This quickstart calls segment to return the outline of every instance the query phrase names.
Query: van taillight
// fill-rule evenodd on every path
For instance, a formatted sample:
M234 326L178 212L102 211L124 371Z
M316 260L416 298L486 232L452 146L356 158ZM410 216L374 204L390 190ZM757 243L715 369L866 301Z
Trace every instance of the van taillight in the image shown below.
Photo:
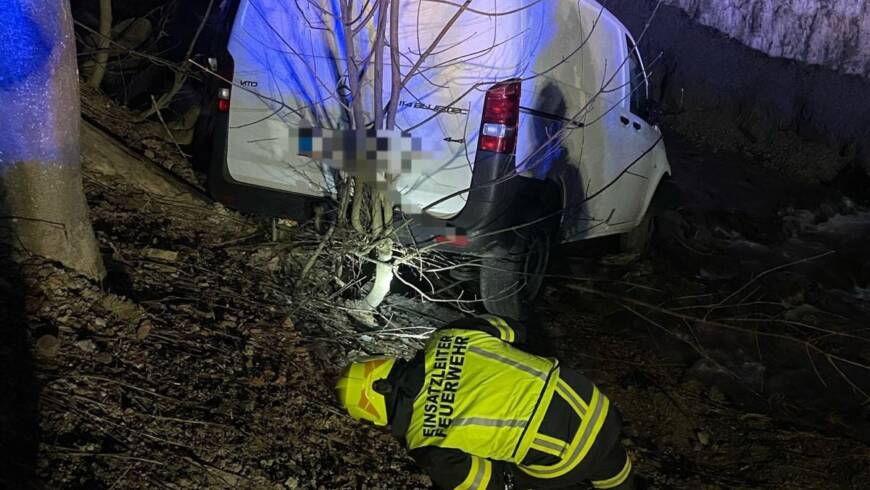
M229 88L220 88L218 91L218 110L221 112L229 112L231 89Z
M216 64L216 71L219 76L217 86L218 86L217 97L217 107L219 112L229 112L232 87L232 82L234 74L234 61L232 57L229 53L225 53L216 60L212 66L212 58L209 59L210 68Z
M486 93L479 142L479 149L487 151L502 153L513 153L516 147L521 85L520 80L512 79L492 86Z

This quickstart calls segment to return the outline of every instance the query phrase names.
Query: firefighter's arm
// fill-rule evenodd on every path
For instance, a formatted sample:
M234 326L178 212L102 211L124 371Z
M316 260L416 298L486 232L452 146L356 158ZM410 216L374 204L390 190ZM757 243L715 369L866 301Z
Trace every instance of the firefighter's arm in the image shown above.
M505 463L470 455L459 450L431 446L411 450L410 454L415 460L426 472L438 488L446 490L505 490Z
M526 338L526 328L518 321L513 319L492 315L480 315L482 316L465 318L451 322L440 328L443 329L455 329L476 330L485 332L502 340L514 344L521 344L525 342Z

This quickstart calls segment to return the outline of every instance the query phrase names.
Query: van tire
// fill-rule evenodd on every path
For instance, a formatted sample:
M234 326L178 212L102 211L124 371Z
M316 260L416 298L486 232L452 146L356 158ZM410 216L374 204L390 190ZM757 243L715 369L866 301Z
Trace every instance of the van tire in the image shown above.
M643 257L649 254L654 236L656 227L656 221L652 213L647 212L641 221L638 226L628 232L619 235L619 244L620 252L629 253L633 253Z
M212 122L210 116L200 116L195 124L193 140L191 144L192 157L191 159L194 170L204 174L209 173L213 152L213 147L212 138L214 137L213 132L210 127Z
M480 274L480 292L485 309L492 314L522 320L528 316L531 305L540 292L549 260L551 241L550 234L543 228L539 228L516 240L510 249L498 245L482 259Z

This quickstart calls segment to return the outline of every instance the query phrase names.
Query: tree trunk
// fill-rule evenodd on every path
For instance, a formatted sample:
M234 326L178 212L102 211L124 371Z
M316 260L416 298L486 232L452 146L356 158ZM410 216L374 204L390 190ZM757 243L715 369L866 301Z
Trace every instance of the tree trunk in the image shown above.
M95 65L94 70L88 82L91 87L99 88L105 74L109 56L113 20L112 19L112 7L111 0L100 0L100 15L99 28L98 51L95 57Z
M79 150L79 100L75 45L69 3L65 0L20 0L0 17L0 38L17 40L3 48L5 60L0 67L0 96L5 103L0 115L0 239L10 242L18 259L33 254L57 261L94 279L101 279L105 274L97 243L89 220L83 191Z

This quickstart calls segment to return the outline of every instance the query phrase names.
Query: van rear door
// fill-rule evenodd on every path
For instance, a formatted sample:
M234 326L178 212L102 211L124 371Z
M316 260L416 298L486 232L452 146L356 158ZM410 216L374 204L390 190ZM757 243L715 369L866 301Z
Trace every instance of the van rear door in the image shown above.
M335 189L331 171L320 163L291 153L291 129L296 127L301 119L300 114L315 112L326 118L330 117L328 105L319 80L336 91L335 77L329 74L329 64L319 60L311 52L311 43L306 29L299 29L300 18L293 2L279 2L260 0L241 0L227 47L235 66L231 96L227 152L227 171L234 180L254 186L312 196L334 195ZM316 61L303 72L298 69L302 59ZM331 117L339 116L333 109Z
M311 126L335 129L351 128L345 104L349 97L344 42L345 28L330 11L333 2L277 2L265 0L241 0L228 47L235 62L234 86L232 90L227 161L228 172L236 180L256 186L314 196L335 195L335 184L330 166L299 154L293 141L300 127ZM399 66L403 79L417 66L398 96L396 128L420 139L425 157L416 159L411 167L392 178L392 187L400 192L402 209L413 213L423 210L438 217L450 217L461 211L465 203L462 192L470 185L485 90L491 83L521 75L524 65L522 43L523 15L494 16L464 12L445 34L445 24L459 8L447 2L401 2L399 21ZM362 69L360 97L371 122L373 98L374 67L369 63L378 15L354 36L355 58ZM389 50L385 52L383 101L389 100L391 67ZM529 0L507 0L496 7L503 11L523 5ZM418 65L419 57L437 40L437 47Z

